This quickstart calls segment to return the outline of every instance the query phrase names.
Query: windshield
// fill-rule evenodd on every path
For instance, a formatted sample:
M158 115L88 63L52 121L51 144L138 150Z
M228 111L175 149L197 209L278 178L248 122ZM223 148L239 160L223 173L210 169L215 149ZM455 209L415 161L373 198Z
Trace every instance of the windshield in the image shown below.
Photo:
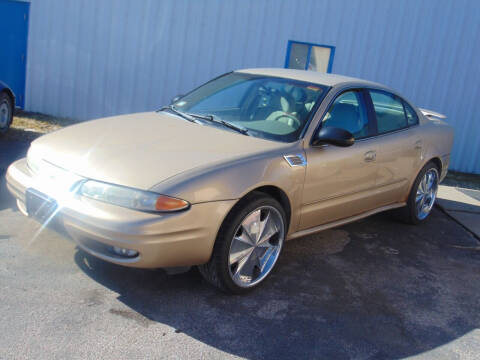
M224 121L238 126L247 130L249 135L256 136L276 141L291 142L298 140L303 130L309 121L311 112L317 102L321 101L326 92L326 86L288 79L240 73L230 73L211 81L199 87L177 101L173 104L176 109L191 114L212 115Z

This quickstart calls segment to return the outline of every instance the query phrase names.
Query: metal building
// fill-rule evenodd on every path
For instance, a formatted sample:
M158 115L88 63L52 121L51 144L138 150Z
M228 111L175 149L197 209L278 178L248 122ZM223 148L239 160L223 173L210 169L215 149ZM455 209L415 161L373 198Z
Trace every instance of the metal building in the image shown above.
M446 114L450 123L455 127L455 143L451 161L452 169L480 174L480 0L411 0L395 1L373 0L191 0L31 0L26 77L25 109L62 116L85 119L130 112L153 110L166 103L174 96L184 92L219 74L236 68L293 66L310 68L363 78L383 83L398 90L417 105Z

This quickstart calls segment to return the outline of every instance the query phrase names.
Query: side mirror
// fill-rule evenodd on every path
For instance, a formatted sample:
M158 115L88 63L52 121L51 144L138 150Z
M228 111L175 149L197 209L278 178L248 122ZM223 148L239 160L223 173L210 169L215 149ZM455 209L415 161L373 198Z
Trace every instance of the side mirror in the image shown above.
M335 146L344 147L352 146L354 142L354 138L353 134L346 130L340 128L330 127L322 127L313 139L312 144L314 146L320 146L326 144L330 144Z
M175 103L183 97L185 95L178 95L174 97L173 97L170 104L174 104Z

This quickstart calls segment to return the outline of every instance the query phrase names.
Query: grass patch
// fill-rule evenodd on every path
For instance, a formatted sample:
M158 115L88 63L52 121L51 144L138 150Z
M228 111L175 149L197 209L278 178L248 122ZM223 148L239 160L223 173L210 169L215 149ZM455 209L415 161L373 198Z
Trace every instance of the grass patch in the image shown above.
M62 128L80 122L80 121L67 118L58 117L37 113L21 111L17 111L14 117L10 128L3 138L7 140L24 141L32 141L36 138L42 135Z
M472 174L464 173L453 171L448 171L446 178L443 180L442 184L445 185L458 187L471 189L480 190L480 175L476 174Z

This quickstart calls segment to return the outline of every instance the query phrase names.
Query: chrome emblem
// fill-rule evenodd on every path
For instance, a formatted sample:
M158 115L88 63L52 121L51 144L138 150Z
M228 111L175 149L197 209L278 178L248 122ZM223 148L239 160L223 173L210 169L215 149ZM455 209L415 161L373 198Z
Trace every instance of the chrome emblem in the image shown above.
M285 155L284 158L291 167L301 166L302 167L306 166L307 162L303 154L295 154L293 155Z

